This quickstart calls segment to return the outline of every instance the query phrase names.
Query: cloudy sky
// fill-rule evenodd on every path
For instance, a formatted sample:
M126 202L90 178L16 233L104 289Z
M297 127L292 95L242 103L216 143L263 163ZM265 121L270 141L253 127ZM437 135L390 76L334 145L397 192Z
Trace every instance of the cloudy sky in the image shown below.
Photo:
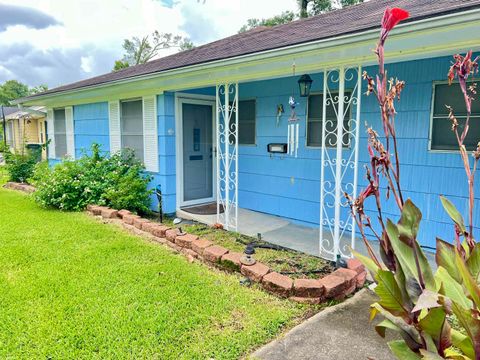
M114 60L122 57L122 43L124 38L145 35L155 30L174 33L189 37L197 46L235 33L250 17L264 18L279 14L284 10L296 10L296 0L87 0L0 0L0 83L10 79L15 79L32 86L47 84L50 88L107 72L112 69ZM167 55L173 50L163 50L162 55Z

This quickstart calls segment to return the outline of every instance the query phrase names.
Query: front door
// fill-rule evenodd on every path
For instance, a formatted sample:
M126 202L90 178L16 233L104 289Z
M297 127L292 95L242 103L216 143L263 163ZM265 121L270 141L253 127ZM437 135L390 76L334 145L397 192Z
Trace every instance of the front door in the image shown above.
M213 126L213 104L199 102L195 103L182 102L182 118L183 162L183 204L185 205L202 203L214 200L213 181L213 146L212 142Z

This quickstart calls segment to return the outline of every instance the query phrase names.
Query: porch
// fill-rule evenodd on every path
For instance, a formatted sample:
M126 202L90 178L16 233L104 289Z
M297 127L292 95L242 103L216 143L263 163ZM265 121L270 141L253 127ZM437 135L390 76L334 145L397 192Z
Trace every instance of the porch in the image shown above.
M332 260L339 254L344 257L351 256L349 249L354 239L355 223L344 195L345 191L355 198L358 186L357 177L361 87L361 66L336 68L300 76L296 74L282 78L239 83L222 83L213 88L181 89L175 92L176 211L178 216L209 224L220 223L225 229L253 236L260 233L266 241ZM216 201L216 215L198 215L186 213L183 208ZM302 83L305 78L311 83Z
M329 253L321 254L320 237L320 231L319 227L313 227L296 224L287 219L272 215L242 208L238 208L238 233L252 237L256 237L260 234L263 240L267 242L314 256L329 257ZM185 220L189 220L212 226L217 222L217 214L212 214L208 215L194 214L183 209L179 209L176 213L177 217ZM362 239L357 237L354 242L354 249L363 255L368 256L368 252ZM436 268L435 258L435 254L427 249L423 249L432 268ZM350 236L345 236L340 239L341 246L350 246L351 239ZM379 243L374 240L369 240L377 256L380 256L378 251L379 247ZM332 241L331 235L327 240Z

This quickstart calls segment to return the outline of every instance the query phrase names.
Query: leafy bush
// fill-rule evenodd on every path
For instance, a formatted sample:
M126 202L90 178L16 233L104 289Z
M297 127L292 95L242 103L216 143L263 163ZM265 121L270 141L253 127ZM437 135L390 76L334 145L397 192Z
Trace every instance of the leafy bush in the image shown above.
M480 243L475 242L473 232L474 185L476 168L480 157L480 143L470 159L463 142L468 133L473 97L476 93L475 85L467 86L467 79L478 72L478 58L473 60L471 50L466 56L456 55L448 75L450 83L457 77L465 102L467 117L461 133L453 109L449 107L452 129L458 141L459 150L469 184L469 217L467 226L461 214L448 199L441 197L442 205L452 221L453 238L451 243L437 238L436 261L439 269L433 272L417 240L422 214L410 199L404 200L400 178L400 166L395 127L395 101L399 99L405 83L393 78L387 79L384 64L384 44L391 29L409 14L401 9L386 9L382 23L382 30L376 50L379 64L379 75L372 77L364 72L364 77L368 83L368 93L376 96L380 107L384 139L374 129L368 128L369 142L368 147L371 165L367 172L368 186L356 200L347 196L370 257L366 257L358 253L354 253L372 273L377 284L375 290L379 300L371 306L371 319L380 314L385 318L375 327L378 334L384 337L386 328L400 333L402 340L391 341L389 345L393 353L400 359L480 359ZM380 181L385 181L388 193L395 201L401 215L397 223L383 217ZM369 198L374 198L380 231L376 230L371 219L364 211L364 203ZM367 230L379 241L381 259L376 256L366 236Z
M128 149L108 157L101 154L99 145L93 144L90 155L85 154L78 160L65 160L51 168L37 165L33 181L37 189L35 195L37 202L46 207L54 207L64 210L72 210L76 211L84 209L88 204L106 205L118 209L126 209L137 212L147 212L149 208L151 191L146 188L151 178L143 174L144 168L140 161L135 158L133 152Z
M24 183L29 181L29 179L33 176L35 164L38 162L38 157L35 155L30 153L24 154L14 154L9 152L5 152L5 157L6 169L9 174L9 181L20 182Z

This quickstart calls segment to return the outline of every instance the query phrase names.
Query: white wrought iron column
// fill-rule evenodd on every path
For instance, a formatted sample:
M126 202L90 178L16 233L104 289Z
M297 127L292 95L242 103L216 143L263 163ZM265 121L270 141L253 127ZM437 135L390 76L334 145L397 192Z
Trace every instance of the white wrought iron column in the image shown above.
M323 92L322 133L320 192L320 221L319 238L320 256L330 260L335 260L338 254L342 257L351 257L350 247L355 248L355 220L349 209L349 205L344 196L347 192L353 199L357 196L358 168L358 149L360 129L361 89L361 67L355 68L342 67L324 71ZM351 116L353 106L356 105L355 117ZM344 237L346 232L350 232L350 238Z
M359 66L357 72L356 99L356 109L355 124L354 153L354 169L353 192L352 196L355 200L357 196L358 180L358 168L360 133L360 127L361 107L362 85L362 66ZM352 221L351 238L351 248L355 250L356 226L355 213L351 220Z
M217 222L223 225L225 229L237 231L238 225L238 137L238 83L233 84L225 83L216 86L216 100L217 114L216 119L217 179Z
M335 210L334 214L335 218L334 229L334 258L336 258L339 253L340 231L340 217L342 190L342 161L343 139L344 108L345 90L345 70L342 66L339 70L339 84L337 116L336 152L335 173Z

